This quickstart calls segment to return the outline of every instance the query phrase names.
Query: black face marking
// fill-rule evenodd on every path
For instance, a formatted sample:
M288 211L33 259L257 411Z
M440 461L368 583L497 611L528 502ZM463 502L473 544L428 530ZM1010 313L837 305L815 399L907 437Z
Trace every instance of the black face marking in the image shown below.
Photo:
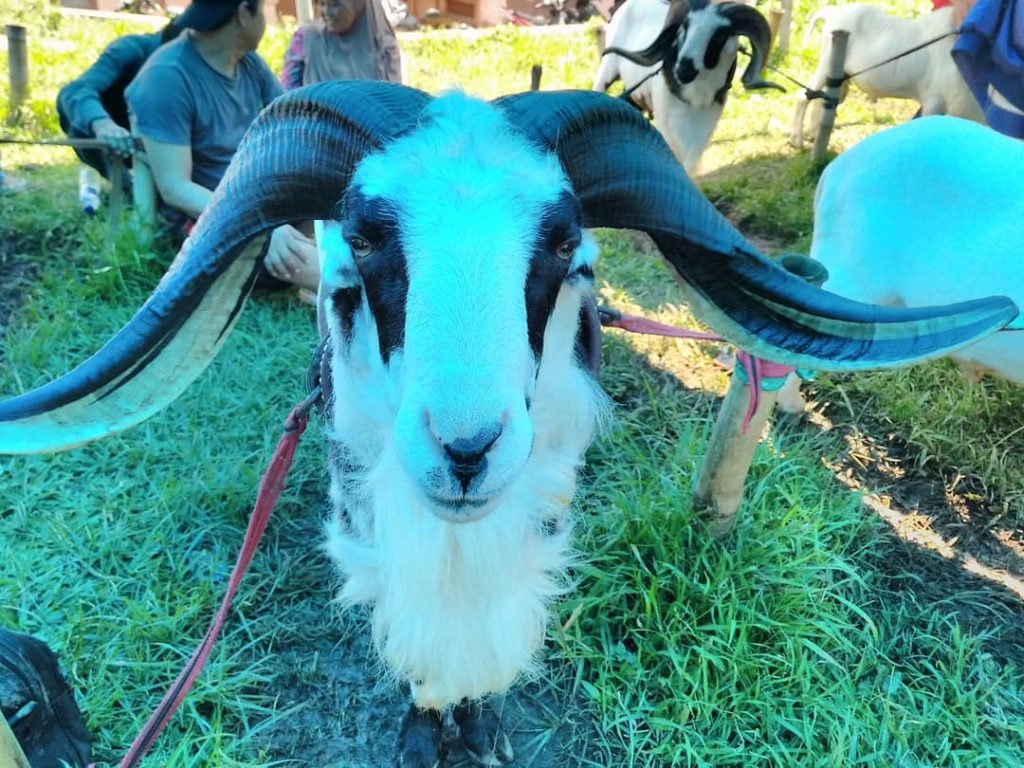
M343 340L346 347L351 344L355 314L362 302L362 289L356 285L351 287L338 289L332 295L334 310L338 318L341 327Z
M366 300L377 325L381 359L387 364L392 351L403 346L408 286L407 262L398 234L399 213L389 201L367 197L357 188L353 188L345 198L342 220L344 236L352 249L365 291Z
M560 287L567 277L569 262L558 256L560 247L569 242L578 247L582 237L582 212L578 201L570 192L564 191L554 202L547 206L542 214L537 237L530 260L530 267L525 286L525 293L529 342L536 360L540 360L543 349L543 337L549 319L555 305Z
M737 61L734 59L727 76L724 85L715 93L714 100L719 104L724 105L737 67Z
M724 46L732 34L730 26L726 26L718 29L712 35L705 50L704 65L705 69L710 70L715 68L719 63Z

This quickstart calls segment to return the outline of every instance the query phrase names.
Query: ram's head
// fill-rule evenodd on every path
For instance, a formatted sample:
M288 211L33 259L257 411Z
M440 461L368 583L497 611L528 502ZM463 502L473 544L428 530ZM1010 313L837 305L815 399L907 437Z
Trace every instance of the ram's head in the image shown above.
M214 358L253 286L266 233L280 223L312 218L328 221L321 234L323 296L336 366L357 372L359 382L335 397L372 427L366 433L392 445L401 469L436 514L449 520L469 520L486 513L521 472L535 446L538 380L590 375L595 346L589 303L596 250L584 228L632 228L649 234L677 277L695 313L734 343L760 356L805 367L851 370L893 365L941 355L1003 326L1017 313L1011 301L997 298L931 310L891 310L853 303L809 286L758 254L696 190L657 133L628 105L594 92L529 93L485 103L455 93L436 98L398 85L336 82L293 91L267 108L249 132L207 210L160 285L131 321L90 360L49 384L0 404L0 452L57 451L128 428L171 403Z
M676 0L670 4L660 35L642 51L628 51L610 47L605 53L614 53L642 66L661 65L673 90L691 100L700 101L694 106L703 106L714 100L723 102L736 69L739 38L746 37L750 44L750 59L741 77L741 81L746 89L774 88L783 91L780 85L759 79L770 50L771 35L769 26L763 15L751 6L734 2L710 3L706 0Z

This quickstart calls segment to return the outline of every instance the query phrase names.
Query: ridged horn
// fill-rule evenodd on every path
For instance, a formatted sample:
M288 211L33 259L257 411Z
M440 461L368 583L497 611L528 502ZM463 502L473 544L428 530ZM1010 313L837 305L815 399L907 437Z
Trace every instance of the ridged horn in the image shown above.
M66 449L127 429L166 407L209 365L232 328L250 292L262 263L262 239L252 242L279 224L303 219L332 217L359 159L412 126L431 97L419 91L387 83L331 82L292 91L268 106L248 131L214 196L160 284L135 316L97 353L69 373L41 387L0 403L0 453L33 453Z
M678 0L670 4L662 29L653 42L646 48L640 51L628 51L615 47L607 47L601 55L616 54L636 64L643 66L652 66L662 63L666 66L672 66L673 48L679 28L683 23L691 10L699 10L707 5L706 0L694 0L688 4L685 0Z
M750 60L741 77L744 87L749 90L767 88L773 88L784 92L784 88L779 84L759 79L767 60L771 44L771 33L769 25L764 16L753 7L739 3L725 2L716 6L716 10L730 21L731 27L736 35L747 37L751 45Z
M585 226L634 229L648 233L669 265L696 316L744 350L779 363L822 370L853 371L907 364L941 356L1003 328L1019 314L1016 305L1007 297L993 297L947 306L911 309L884 308L855 302L809 285L762 255L709 203L683 171L663 139L635 109L620 101L595 92L535 92L506 97L496 102L512 123L541 146L557 153L583 208Z

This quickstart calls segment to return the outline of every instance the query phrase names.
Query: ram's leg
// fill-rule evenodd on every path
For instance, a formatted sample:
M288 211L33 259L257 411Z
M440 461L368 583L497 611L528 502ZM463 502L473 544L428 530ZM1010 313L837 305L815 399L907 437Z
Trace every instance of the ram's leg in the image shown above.
M441 714L435 710L424 710L412 704L402 720L398 743L398 768L438 768L441 760L443 728Z
M500 718L494 710L477 702L465 702L453 708L453 718L459 729L462 740L469 756L480 766L505 766L512 762L514 756L510 741L501 727Z

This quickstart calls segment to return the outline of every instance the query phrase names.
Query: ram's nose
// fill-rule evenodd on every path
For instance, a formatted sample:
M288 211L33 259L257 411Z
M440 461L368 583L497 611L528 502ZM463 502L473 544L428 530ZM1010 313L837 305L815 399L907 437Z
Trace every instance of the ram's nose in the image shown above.
M684 84L690 83L697 77L698 72L692 59L688 57L684 57L678 61L675 71L677 79Z
M478 431L472 438L459 438L443 444L450 472L458 483L464 495L468 493L472 483L486 468L486 457L491 448L501 435L502 426L499 422Z

